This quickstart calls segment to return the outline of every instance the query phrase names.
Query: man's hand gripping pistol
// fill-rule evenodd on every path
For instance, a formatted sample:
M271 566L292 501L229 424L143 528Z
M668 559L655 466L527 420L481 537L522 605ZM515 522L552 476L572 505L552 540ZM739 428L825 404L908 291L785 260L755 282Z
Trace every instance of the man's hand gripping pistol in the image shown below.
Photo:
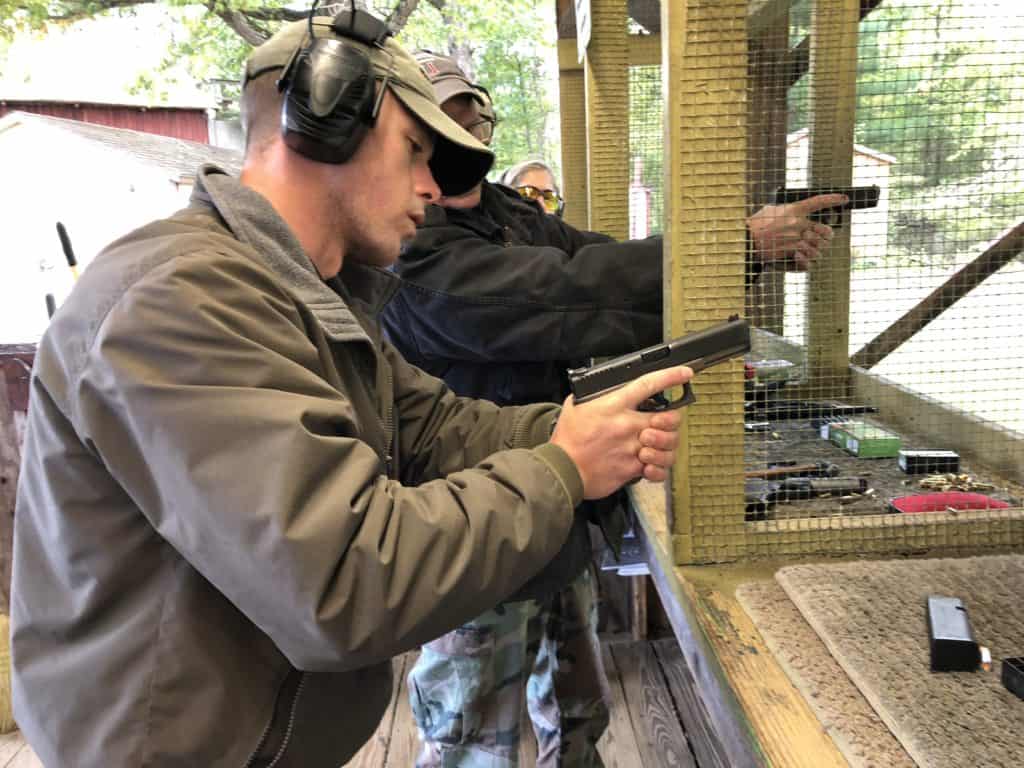
M734 315L725 322L694 333L609 360L594 366L570 369L568 373L575 403L583 403L616 389L644 374L678 365L689 366L695 373L750 350L750 332L748 322ZM696 399L689 382L684 385L682 397L671 401L663 394L641 405L641 410L656 411L675 409L692 403Z

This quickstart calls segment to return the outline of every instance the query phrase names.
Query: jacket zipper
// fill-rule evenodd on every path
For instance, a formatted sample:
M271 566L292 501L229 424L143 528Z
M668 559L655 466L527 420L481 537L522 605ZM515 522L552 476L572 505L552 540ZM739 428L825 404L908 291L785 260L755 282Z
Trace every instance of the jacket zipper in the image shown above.
M285 733L281 746L274 758L270 763L267 768L274 768L279 762L288 746L294 727L297 705L306 681L306 673L301 671L300 678L293 700Z
M395 446L394 423L394 400L390 397L385 399L383 406L382 425L386 439L385 456L384 456L386 475L389 479L394 479L394 452ZM392 392L393 382L388 366L384 366L387 371L386 376L386 386L378 389L382 392Z
M300 672L300 677L291 704L289 718L281 745L273 759L265 768L273 768L280 760L288 744L293 730L297 703L306 681L306 672ZM257 744L243 765L243 768L251 768L253 761L262 749L274 724L274 714L273 712Z

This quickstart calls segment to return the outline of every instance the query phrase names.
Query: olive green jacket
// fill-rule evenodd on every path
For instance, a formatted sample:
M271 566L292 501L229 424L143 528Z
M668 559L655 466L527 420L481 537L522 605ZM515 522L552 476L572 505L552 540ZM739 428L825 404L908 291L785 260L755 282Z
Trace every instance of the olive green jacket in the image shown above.
M96 257L54 319L37 353L16 513L12 619L13 686L16 719L48 768L63 766L258 766L336 768L372 735L392 693L389 658L454 628L504 599L550 559L563 543L583 489L569 456L546 441L558 409L551 406L508 408L456 397L439 381L406 363L378 334L376 314L396 286L393 274L354 265L326 284L267 200L216 169L205 167L189 209L128 234Z

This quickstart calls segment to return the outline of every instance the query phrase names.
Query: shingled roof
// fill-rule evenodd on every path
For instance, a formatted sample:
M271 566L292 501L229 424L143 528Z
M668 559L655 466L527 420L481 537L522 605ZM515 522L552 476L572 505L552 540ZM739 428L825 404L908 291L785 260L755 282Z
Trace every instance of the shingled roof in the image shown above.
M165 169L174 181L194 179L196 170L202 163L212 163L231 173L238 174L242 164L242 154L237 150L136 131L23 112L14 111L0 119L0 134L18 125L32 126L36 125L46 129L61 131L115 152L126 153L143 163Z

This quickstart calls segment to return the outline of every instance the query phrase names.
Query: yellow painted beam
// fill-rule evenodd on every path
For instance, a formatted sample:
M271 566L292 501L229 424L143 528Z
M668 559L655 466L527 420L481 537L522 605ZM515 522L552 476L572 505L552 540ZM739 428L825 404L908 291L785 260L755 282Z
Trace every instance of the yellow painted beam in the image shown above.
M661 66L661 35L630 35L628 42L628 60L630 66Z
M628 235L629 138L628 123L628 44L626 0L591 0L591 38L584 61L584 82L586 98L586 115L589 221L588 229L601 232L617 239L626 239Z
M860 0L815 0L812 6L810 66L810 138L809 181L812 186L851 186L853 171L853 137L855 121L858 26L860 18ZM847 211L843 227L836 229L831 245L809 274L807 336L809 378L820 396L844 397L848 388L850 312L850 219Z
M571 225L579 229L586 229L589 223L587 181L587 142L584 76L581 68L561 68L559 77L562 186L562 193L565 200L564 219ZM563 43L570 43L575 57L575 39L559 41L560 61Z
M748 116L748 214L773 201L774 190L786 185L788 89L783 75L789 62L789 7L784 5L763 21L761 34L748 44L750 58ZM777 269L764 272L747 293L747 317L757 326L778 334L783 334L785 307L785 273Z
M661 40L660 35L628 35L627 46L627 57L629 66L661 66ZM577 47L575 38L558 39L558 58L560 71L575 70L583 71L583 64L578 59Z
M665 130L665 268L665 334L672 337L703 328L744 310L747 125L747 45L745 0L679 0L662 4L662 35ZM679 563L708 559L729 560L742 555L744 541L743 456L743 385L740 360L703 372L696 384L698 402L685 410L679 456L672 473L671 520Z

